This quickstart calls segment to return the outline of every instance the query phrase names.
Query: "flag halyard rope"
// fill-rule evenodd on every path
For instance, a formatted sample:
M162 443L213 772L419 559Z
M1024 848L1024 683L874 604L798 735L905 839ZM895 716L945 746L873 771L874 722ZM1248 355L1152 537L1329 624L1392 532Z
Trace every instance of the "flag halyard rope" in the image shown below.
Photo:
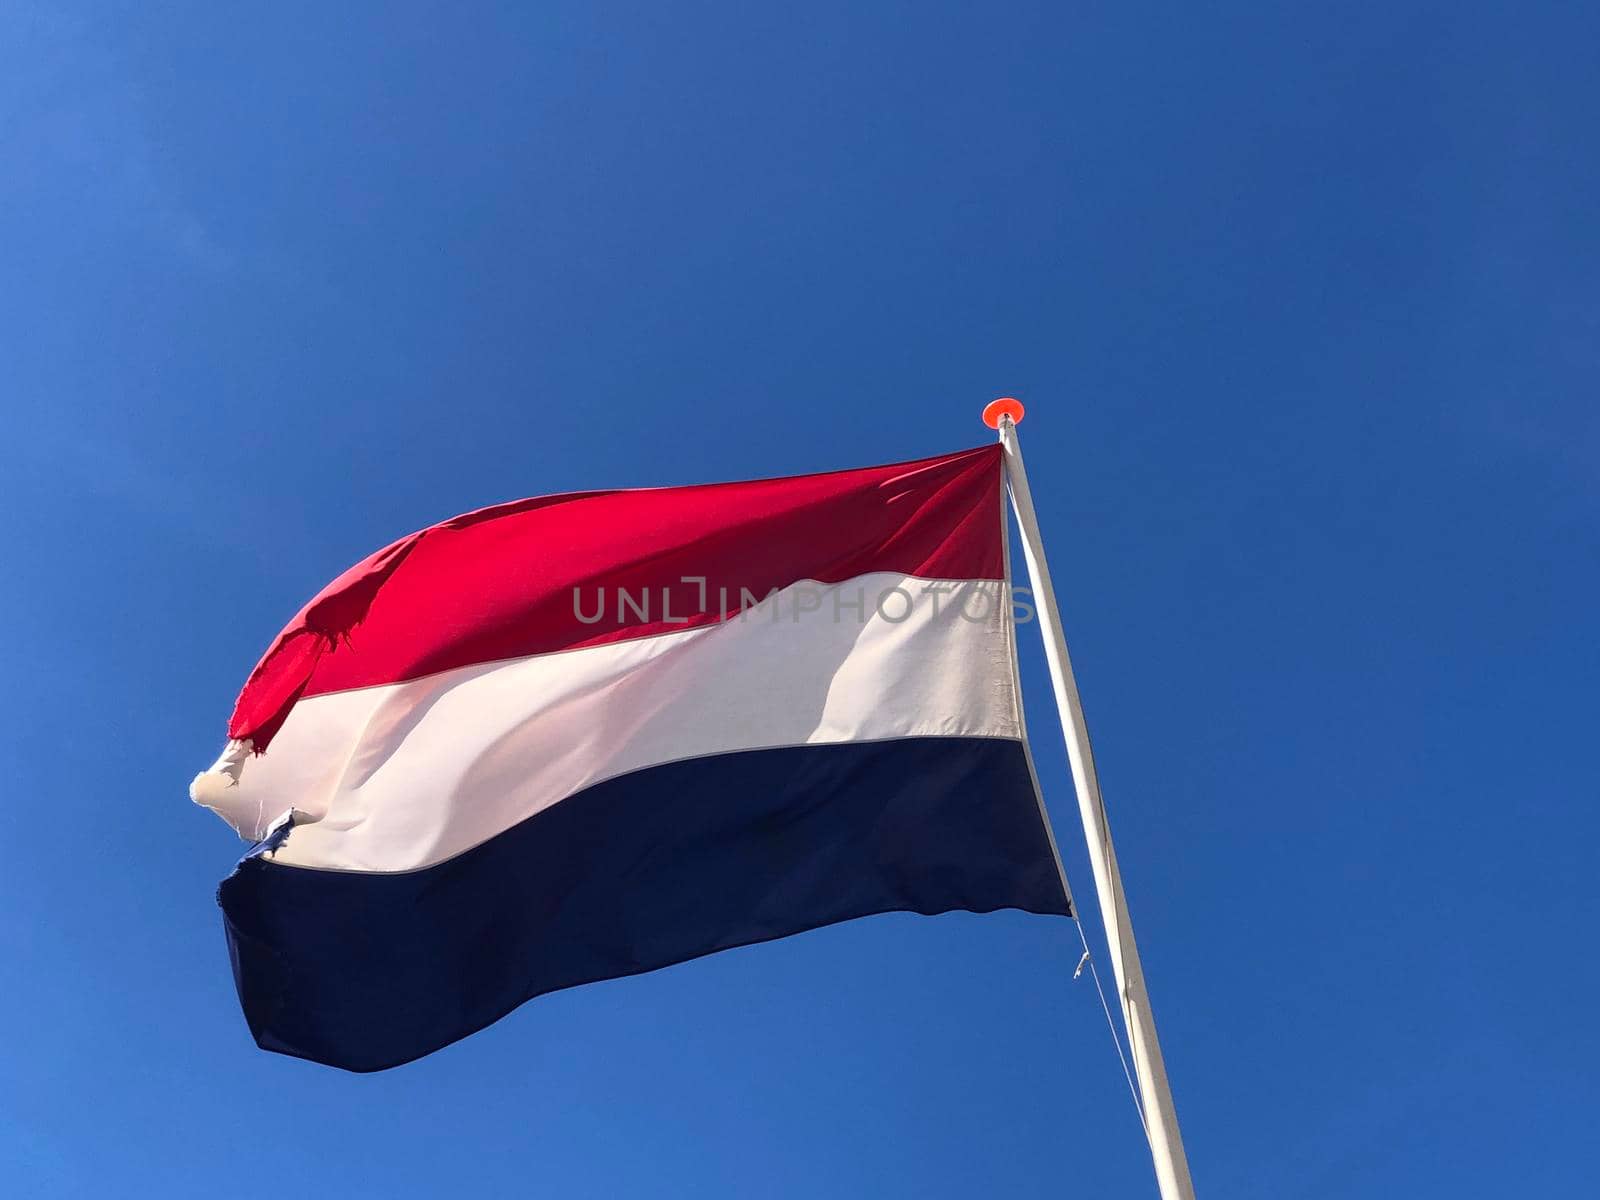
M1081 972L1084 965L1088 966L1129 1090L1132 1101L1147 1143L1149 1142L1149 1132L1138 1089L1101 981L1092 952L1080 920L1075 912L1072 917L1083 947L1083 956L1074 975L1075 980Z

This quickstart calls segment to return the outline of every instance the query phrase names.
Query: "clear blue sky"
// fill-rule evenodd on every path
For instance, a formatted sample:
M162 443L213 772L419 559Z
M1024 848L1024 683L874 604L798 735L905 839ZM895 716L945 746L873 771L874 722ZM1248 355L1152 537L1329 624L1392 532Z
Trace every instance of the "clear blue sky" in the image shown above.
M0 866L0 1163L12 1196L1116 1197L1154 1195L1148 1163L1103 1022L1063 921L1019 915L877 918L535 1001L483 1034L396 1072L359 1078L256 1051L237 1012L213 892L241 847L184 789L218 751L236 688L272 633L328 577L394 536L464 509L532 493L813 471L938 453L983 441L977 410L997 393L1030 403L1024 434L1198 1187L1207 1198L1570 1196L1592 1189L1600 1071L1596 918L1600 391L1600 89L1593 4L630 4L85 4L19 1L0 11L0 474L7 848ZM1022 651L1037 752L1080 901L1094 901L1035 636Z

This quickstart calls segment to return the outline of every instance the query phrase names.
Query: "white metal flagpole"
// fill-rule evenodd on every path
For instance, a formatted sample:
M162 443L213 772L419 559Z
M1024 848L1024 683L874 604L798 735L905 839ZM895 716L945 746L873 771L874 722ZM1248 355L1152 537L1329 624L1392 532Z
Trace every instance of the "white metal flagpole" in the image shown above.
M1022 537L1024 551L1087 842L1119 995L1141 1096L1144 1120L1162 1200L1194 1200L1193 1188L1098 782L1080 697L1074 678L1014 424L1022 416L1022 405L1008 398L986 407L985 418L997 431L1004 450L1010 494Z

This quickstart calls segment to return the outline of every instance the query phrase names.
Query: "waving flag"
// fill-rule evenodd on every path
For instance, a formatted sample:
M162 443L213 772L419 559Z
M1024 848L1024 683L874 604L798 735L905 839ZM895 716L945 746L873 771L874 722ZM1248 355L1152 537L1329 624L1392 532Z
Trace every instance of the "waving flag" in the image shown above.
M361 1072L399 1065L482 1028L534 996L883 911L1070 911L1023 741L1002 508L1002 451L996 446L921 461L791 478L691 487L577 493L519 501L470 513L404 538L353 567L315 597L274 641L240 692L222 757L190 790L255 845L219 890L238 994L259 1046Z

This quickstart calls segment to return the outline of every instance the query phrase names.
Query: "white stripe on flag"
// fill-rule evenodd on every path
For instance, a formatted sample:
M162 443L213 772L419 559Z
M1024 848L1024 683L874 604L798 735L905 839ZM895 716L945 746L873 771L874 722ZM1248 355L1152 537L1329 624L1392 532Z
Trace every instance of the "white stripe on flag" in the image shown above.
M924 579L875 572L840 584L798 583L725 623L583 649L459 668L417 680L310 697L297 703L266 754L244 761L238 783L207 803L252 840L291 806L297 811L295 830L273 861L287 865L369 872L409 871L448 860L593 784L650 766L708 755L762 748L930 736L1019 738L1022 732L1006 628L1009 598L1001 581L945 581L955 591L934 595Z

